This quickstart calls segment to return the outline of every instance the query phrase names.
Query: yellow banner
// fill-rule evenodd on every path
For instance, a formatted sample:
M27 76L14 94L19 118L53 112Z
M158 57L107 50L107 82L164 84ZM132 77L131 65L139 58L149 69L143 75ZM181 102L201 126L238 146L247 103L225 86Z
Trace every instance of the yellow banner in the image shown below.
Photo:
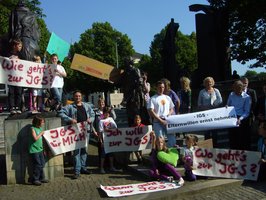
M121 74L121 70L117 69L116 68L112 66L101 62L96 60L79 54L75 54L73 60L71 64L71 69L77 70L84 73L92 76L98 78L115 82L120 75Z

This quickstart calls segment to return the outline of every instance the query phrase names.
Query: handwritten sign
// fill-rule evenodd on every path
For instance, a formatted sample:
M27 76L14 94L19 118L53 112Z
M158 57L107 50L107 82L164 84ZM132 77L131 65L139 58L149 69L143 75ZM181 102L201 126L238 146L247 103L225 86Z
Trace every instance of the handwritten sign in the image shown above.
M104 186L100 185L101 189L104 190L109 197L116 197L127 196L145 193L156 192L165 190L176 189L180 188L181 186L176 183L168 182L162 182L155 181L151 182L143 183L124 185L114 186Z
M212 109L210 110L185 114L177 115L173 115L166 118L168 124L167 125L167 133L186 132L201 131L205 130L209 130L236 127L237 118L234 107L226 107L228 108L223 107L223 108Z
M193 169L194 167L193 173L197 175L209 176L214 177L232 178L252 180L257 180L259 170L259 166L258 162L259 162L261 156L261 152L246 151L242 150L220 149L215 149L197 148L194 153L193 160Z
M83 122L79 123L58 128L45 131L43 135L49 146L54 155L56 155L75 150L76 149L82 148L87 146L87 140L88 142L87 133L87 122Z
M35 88L50 88L51 85L54 78L54 71L56 67L56 65L48 64L44 64L27 61L19 59L11 59L4 57L0 57L0 83L16 86Z
M136 151L147 149L151 149L151 142L150 133L152 130L152 126L151 125L147 126L134 128L128 128L114 129L107 131L109 132L104 132L103 138L104 140L104 144L105 152L107 153L111 152Z

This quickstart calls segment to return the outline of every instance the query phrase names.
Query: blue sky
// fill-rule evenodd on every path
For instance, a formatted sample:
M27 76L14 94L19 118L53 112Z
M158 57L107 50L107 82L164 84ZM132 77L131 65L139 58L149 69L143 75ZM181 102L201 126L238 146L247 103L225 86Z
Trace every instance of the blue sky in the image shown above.
M192 4L208 4L207 0L168 0L164 1L160 0L56 0L50 1L44 0L40 0L43 12L46 16L45 21L49 30L50 31L55 33L60 37L70 43L78 41L81 34L91 27L94 22L108 22L118 31L124 34L127 34L131 40L135 51L144 54L149 54L149 48L155 34L159 33L170 21L172 17L180 26L179 30L184 34L191 34L191 32L195 31L195 12L190 12L188 6ZM232 62L233 70L237 70L240 75L242 75L246 72L247 68L238 63ZM264 70L256 70L259 72Z

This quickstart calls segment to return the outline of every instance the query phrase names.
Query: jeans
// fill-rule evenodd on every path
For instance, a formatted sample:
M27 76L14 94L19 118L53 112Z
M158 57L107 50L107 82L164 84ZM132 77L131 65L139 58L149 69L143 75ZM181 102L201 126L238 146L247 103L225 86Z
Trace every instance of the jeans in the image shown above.
M155 131L156 137L160 137L160 136L164 138L167 138L167 146L168 148L173 147L176 145L176 138L175 134L167 134L167 131L166 126L164 126L158 122L154 122L153 125L153 130Z
M86 169L86 165L87 153L85 148L82 148L74 150L74 170L75 174L80 174L81 170L84 171L88 170Z
M43 152L39 152L37 153L33 153L31 154L33 167L33 182L36 181L40 181L45 179L44 171L43 169L45 164L45 160L44 157Z
M63 90L62 88L50 88L50 90L54 100L58 103L61 103L62 98L62 94Z

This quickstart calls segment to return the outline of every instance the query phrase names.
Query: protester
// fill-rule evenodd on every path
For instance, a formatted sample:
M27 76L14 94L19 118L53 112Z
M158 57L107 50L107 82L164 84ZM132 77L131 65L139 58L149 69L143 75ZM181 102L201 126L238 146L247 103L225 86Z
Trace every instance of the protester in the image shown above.
M22 96L23 88L19 86L8 85L8 99L10 112L12 115L18 113L16 114L21 114L22 106ZM8 55L9 59L19 59L21 58L22 42L20 39L13 39L10 44L11 44L11 50Z
M175 166L174 166L169 163L164 163L160 161L157 157L157 154L161 151L168 152L169 150L166 146L166 144L164 138L160 136L156 136L154 132L151 133L152 143L152 150L151 155L152 167L150 171L150 174L153 178L161 180L172 181L171 179L171 175L173 177L173 181L177 181L178 184L182 186L184 184L184 180L180 174L176 169Z
M104 118L99 121L99 136L101 144L101 149L102 147L101 153L101 157L100 170L101 174L105 174L104 165L106 155L104 147L104 141L103 132L107 131L111 129L116 129L117 127L117 126L113 118L111 117L110 116L111 112L111 108L109 107L104 107L103 112ZM108 153L110 167L110 171L114 172L117 171L118 171L114 166L114 160L113 155L112 153Z
M233 87L233 92L231 92L228 98L227 102L227 106L234 106L236 112L237 118L237 124L239 127L229 129L229 137L230 149L249 150L250 148L250 143L251 137L249 131L249 123L248 119L250 111L251 103L251 99L249 95L244 92L243 93L244 87L244 86L242 82L238 80L234 82ZM240 143L240 139L241 137L241 141Z
M168 139L168 141L167 146L170 147L174 146L176 143L176 139L175 134L167 134L167 130L166 128L167 122L165 118L171 115L174 111L174 105L170 97L164 94L165 86L165 85L162 81L158 81L156 85L157 87L157 94L156 94L152 96L147 107L149 111L150 116L153 118L153 128L155 132L157 137L163 137Z
M147 72L142 72L141 75L142 73L143 81L144 88L145 100L147 104L148 104L150 97L149 93L150 91L150 83L148 82L147 81L148 76L147 78L148 75Z
M62 97L64 82L64 77L68 76L67 75L65 70L63 66L59 64L58 63L58 55L56 54L52 54L51 57L51 62L56 65L55 72L55 76L51 86L50 91L53 97L54 103L53 101L52 110L59 110L61 106L62 102Z
M95 109L94 112L95 110L95 115L94 128L96 129L98 142L98 151L99 159L99 163L101 163L101 159L102 149L101 145L102 147L101 141L100 141L98 136L99 134L99 124L100 120L104 119L104 116L103 111L106 106L105 104L105 100L103 98L99 98L98 103L98 108ZM116 119L116 114L114 110L115 109L111 109L110 117L112 117L115 121Z
M193 153L197 144L198 139L197 136L193 135L186 135L185 137L185 141L186 147L185 145L182 149L181 147L181 152L180 152L182 160L184 164L185 172L185 179L189 181L194 181L196 180L196 176L194 175L192 171L193 169Z
M87 122L88 124L88 131L91 131L91 126L94 121L95 117L95 113L94 113L93 109L89 103L82 102L82 93L79 91L75 91L73 94L74 103L65 106L58 112L58 116L60 116L65 123L70 124L75 124L81 122ZM85 148L82 148L74 150L74 172L73 179L77 179L80 175L80 173L83 174L90 174L90 171L87 170L86 165L87 154Z
M190 80L186 77L181 77L180 80L181 89L179 93L180 105L180 114L190 113L191 111L191 105L192 107L191 98L191 94L192 96L190 85Z
M200 90L198 98L198 110L201 111L217 108L222 106L223 101L220 92L217 88L214 88L215 83L213 78L211 77L206 77L203 81L204 89ZM217 133L215 130L211 130L209 131L205 131L204 134L205 140L208 139L212 138L213 140L214 147L216 147L217 139Z
M262 120L264 121L261 121L259 126L258 133L260 136L259 140L258 141L258 151L261 152L261 158L259 162L260 166L260 168L258 176L258 180L266 180L266 120Z
M144 127L145 125L141 123L141 119L140 115L136 115L135 118L135 122L134 126L135 128ZM142 151L136 151L134 152L138 162L138 164L141 164L143 162Z
M42 110L44 110L42 98L43 93L42 89L33 88L30 92L32 93L32 99L30 99L30 101L33 100L33 102L31 106L30 105L30 109L32 106L32 112L44 111ZM35 62L37 63L41 63L41 58L42 57L38 56L33 57L35 58Z
M262 88L263 90L263 95L259 97L257 103L255 107L255 114L256 118L260 121L266 120L266 108L265 104L266 100L266 83L264 83Z
M223 101L219 90L216 88L214 88L214 83L215 85L214 79L211 77L206 77L203 81L204 89L200 90L198 98L198 110L203 111L201 110L206 110L220 107L221 106L222 106Z
M39 186L43 183L48 183L49 181L45 179L45 175L43 169L45 165L45 162L43 150L43 144L42 137L44 133L42 127L44 124L44 119L38 115L33 118L32 123L31 134L29 140L29 151L32 162L33 170L33 180L32 180L34 185Z

